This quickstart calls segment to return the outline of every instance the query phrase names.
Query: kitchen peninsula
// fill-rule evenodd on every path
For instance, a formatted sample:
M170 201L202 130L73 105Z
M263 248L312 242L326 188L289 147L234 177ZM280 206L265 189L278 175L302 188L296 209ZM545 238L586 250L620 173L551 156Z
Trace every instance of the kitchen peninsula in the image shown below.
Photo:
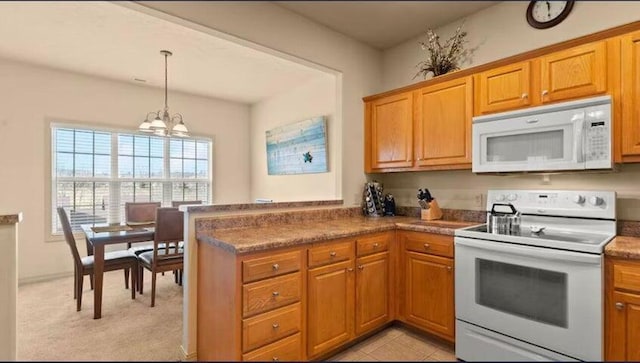
M197 351L197 360L301 360L322 359L350 344L374 333L397 320L448 341L453 342L453 229L480 223L483 215L472 213L464 216L469 222L445 221L425 222L416 217L362 217L360 207L309 204L284 205L268 210L240 209L223 211L208 210L206 206L186 207L190 233L185 262L189 281L185 287L185 339L182 349ZM433 297L430 303L413 304L413 300L424 301L425 292ZM412 293L413 287L419 285L421 289Z

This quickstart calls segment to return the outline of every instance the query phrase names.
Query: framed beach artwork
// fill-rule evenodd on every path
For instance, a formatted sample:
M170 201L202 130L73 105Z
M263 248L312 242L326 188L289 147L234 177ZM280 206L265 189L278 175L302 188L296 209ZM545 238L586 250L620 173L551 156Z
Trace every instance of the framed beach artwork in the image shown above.
M327 172L327 137L326 118L322 115L290 124L277 127L266 131L266 146L268 175L278 175L320 173Z

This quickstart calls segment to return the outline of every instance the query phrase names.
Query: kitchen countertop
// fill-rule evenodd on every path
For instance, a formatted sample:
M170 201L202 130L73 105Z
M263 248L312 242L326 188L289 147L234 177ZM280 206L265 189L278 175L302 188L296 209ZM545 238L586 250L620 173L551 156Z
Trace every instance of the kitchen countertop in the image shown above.
M10 214L6 214L0 215L0 225L9 225L18 223L22 221L23 215L22 217L22 212L18 212L20 213Z
M218 229L198 235L198 240L224 249L236 254L240 254L279 248L290 247L322 241L396 229L449 235L453 235L455 229L478 224L474 222L446 221L424 221L414 217L370 217L358 216L346 218L298 223L277 224L259 227Z
M630 259L640 259L640 237L620 236L616 236L605 248L605 255L607 256Z

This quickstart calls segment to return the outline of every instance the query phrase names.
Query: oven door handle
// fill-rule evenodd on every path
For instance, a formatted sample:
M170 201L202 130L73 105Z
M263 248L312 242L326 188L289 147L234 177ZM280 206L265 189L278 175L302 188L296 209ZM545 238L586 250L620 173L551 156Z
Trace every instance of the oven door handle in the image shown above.
M503 254L520 256L530 259L540 259L566 261L585 264L598 265L602 264L602 256L593 254L575 252L545 248L523 246L515 244L503 243L464 238L465 237L455 237L455 245Z

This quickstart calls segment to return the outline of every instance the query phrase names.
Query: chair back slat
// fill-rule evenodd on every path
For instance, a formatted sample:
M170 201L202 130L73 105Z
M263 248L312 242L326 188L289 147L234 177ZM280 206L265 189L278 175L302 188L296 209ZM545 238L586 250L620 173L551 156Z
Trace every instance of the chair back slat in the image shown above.
M65 239L70 249L73 256L74 262L78 266L82 265L81 258L78 251L74 235L73 234L71 225L67 214L63 207L58 207L57 210L62 228L64 233Z
M154 241L154 257L153 264L174 263L182 263L183 250L179 247L179 243L183 241L184 237L184 213L173 207L163 207L156 210Z
M127 224L153 224L155 220L156 214L156 209L160 208L161 204L160 202L125 202L125 220Z
M195 200L191 201L172 201L172 207L174 207L176 208L182 205L191 205L202 204L202 201L200 200Z

